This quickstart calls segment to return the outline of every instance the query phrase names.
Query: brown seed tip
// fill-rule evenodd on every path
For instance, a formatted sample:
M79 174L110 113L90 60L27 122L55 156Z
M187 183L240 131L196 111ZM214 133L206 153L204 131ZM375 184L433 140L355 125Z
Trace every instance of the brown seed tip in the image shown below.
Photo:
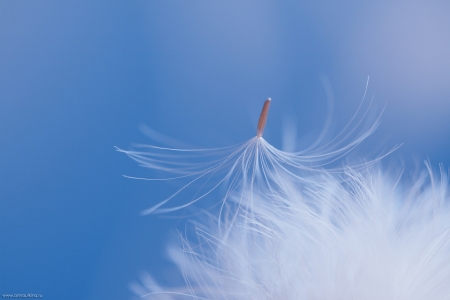
M270 105L271 101L271 98L268 98L265 102L263 106L261 114L259 120L257 128L257 137L262 137L266 122Z

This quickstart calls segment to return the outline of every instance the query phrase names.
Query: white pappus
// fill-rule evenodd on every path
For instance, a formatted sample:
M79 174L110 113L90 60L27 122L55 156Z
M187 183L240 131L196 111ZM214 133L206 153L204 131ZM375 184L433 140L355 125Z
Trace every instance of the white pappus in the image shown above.
M377 121L362 129L355 139L349 141L352 131L360 122L352 118L347 128L328 144L298 152L283 152L270 145L262 137L270 104L269 98L264 105L255 137L242 144L228 148L187 150L149 146L131 151L120 150L145 167L179 175L163 179L189 178L188 183L170 197L149 209L143 213L163 213L185 208L206 197L219 186L226 185L226 191L220 202L220 208L213 213L204 213L205 221L192 223L178 246L169 247L169 254L184 278L185 286L176 288L162 288L150 277L143 278L142 284L133 284L133 290L143 299L173 299L326 300L372 299L377 300L437 300L450 299L450 213L447 176L442 170L437 177L429 168L414 180L400 180L401 175L383 171L377 162L381 157L371 161L337 168L328 166L348 153L375 130ZM168 207L172 200L183 195L186 189L195 184L201 185L195 197L178 205Z

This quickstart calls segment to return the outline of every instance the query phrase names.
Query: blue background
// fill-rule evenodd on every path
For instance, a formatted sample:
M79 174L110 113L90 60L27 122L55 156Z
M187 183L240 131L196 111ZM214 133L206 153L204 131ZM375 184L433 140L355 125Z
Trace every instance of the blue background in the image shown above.
M449 167L450 99L450 1L284 1L5 1L0 4L0 293L42 293L45 299L126 299L132 297L127 284L137 280L141 271L148 271L164 282L170 278L172 269L165 259L164 250L180 220L154 216L140 217L139 212L164 198L173 186L127 179L121 175L152 176L151 171L140 169L135 162L115 151L113 146L129 149L133 142L151 143L140 129L145 125L177 140L204 147L232 146L253 136L262 103L268 96L273 98L265 139L280 148L283 125L296 120L298 136L307 142L319 133L326 117L327 99L322 81L324 77L332 85L335 100L333 126L339 130L349 120L361 101L367 78L370 74L368 97L375 96L374 107L379 111L387 104L378 132L368 142L369 149L382 143L388 148L400 143L405 143L392 157L412 166L428 157L435 168L440 161Z

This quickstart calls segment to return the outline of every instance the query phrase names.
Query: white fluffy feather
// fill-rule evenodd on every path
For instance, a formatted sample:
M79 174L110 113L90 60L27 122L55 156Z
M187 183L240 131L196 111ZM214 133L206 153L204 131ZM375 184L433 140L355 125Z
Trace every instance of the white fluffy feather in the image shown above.
M152 208L147 212L166 212L185 207L205 197L220 184L229 184L219 212L201 224L192 225L196 239L183 236L182 247L171 247L169 253L185 279L185 287L162 289L151 277L143 281L143 287L134 286L134 290L144 299L300 299L311 300L338 299L429 300L450 299L450 215L447 179L443 171L437 178L431 171L414 180L398 180L399 174L387 174L373 162L340 169L324 169L324 164L347 153L373 131L374 125L354 140L341 147L331 147L326 154L320 151L289 153L275 149L262 138L256 137L245 143L232 148L204 152L192 150L183 153L193 156L228 151L220 160L212 159L210 164L185 164L183 169L177 169L180 150L151 146L149 151L122 151L145 166L168 172L179 172L181 177L194 176L181 191L198 181L209 183L214 178L219 177L194 200L173 208L163 208L173 196ZM170 153L166 159L161 159L161 151Z

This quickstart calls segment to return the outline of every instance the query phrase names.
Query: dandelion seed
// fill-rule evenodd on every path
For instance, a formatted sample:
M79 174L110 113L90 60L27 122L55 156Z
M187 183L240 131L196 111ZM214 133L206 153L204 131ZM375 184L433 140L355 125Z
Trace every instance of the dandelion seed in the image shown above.
M269 108L270 108L271 98L268 98L265 102L258 122L257 131L257 137L262 137L264 129L266 124Z
M207 197L219 186L227 185L218 214L205 214L206 220L187 225L185 234L181 235L181 246L169 247L169 255L178 266L185 281L185 287L161 288L152 277L145 277L141 285L134 285L132 289L144 299L247 299L254 300L293 299L432 300L450 299L450 202L446 175L441 171L440 180L431 171L409 182L384 171L375 164L382 156L364 163L332 167L332 163L346 155L372 133L376 126L377 120L351 139L353 131L337 134L343 138L314 149L294 152L284 152L273 147L262 137L271 101L267 99L264 105L258 124L256 137L238 145L226 148L186 150L153 146L140 146L144 151L122 151L145 167L176 175L158 179L169 180L187 179L188 183L171 196L149 209L144 213L164 213L186 208ZM166 207L197 182L200 187L197 197L180 205ZM360 127L361 119L353 118L347 128ZM368 110L361 115L363 120Z
M299 181L308 181L310 173L321 172L323 167L331 164L351 151L374 131L377 125L377 120L368 127L362 129L360 133L352 141L350 132L333 144L329 143L326 148L308 149L304 151L292 152L285 152L275 148L265 141L262 136L266 122L271 101L270 97L265 102L258 123L256 136L243 143L229 147L209 149L180 149L147 145L140 145L136 146L146 151L128 151L117 148L118 151L124 153L144 167L156 170L168 174L176 174L174 176L159 178L139 178L132 176L124 176L129 178L154 181L155 180L169 180L192 179L172 195L150 208L142 212L144 214L173 212L188 207L210 195L212 191L224 184L228 184L227 191L223 199L223 207L232 196L240 195L237 205L246 207L253 205L253 196L255 189L260 193L264 192L271 193L278 188L282 190L286 182ZM197 192L197 197L180 205L172 207L163 207L195 184L201 187ZM370 108L358 119L351 118L356 127L366 116ZM372 164L383 157L358 165L351 166L356 169ZM328 168L326 172L333 173L343 172L343 168ZM213 182L212 178L217 178ZM345 135L341 133L337 135Z

